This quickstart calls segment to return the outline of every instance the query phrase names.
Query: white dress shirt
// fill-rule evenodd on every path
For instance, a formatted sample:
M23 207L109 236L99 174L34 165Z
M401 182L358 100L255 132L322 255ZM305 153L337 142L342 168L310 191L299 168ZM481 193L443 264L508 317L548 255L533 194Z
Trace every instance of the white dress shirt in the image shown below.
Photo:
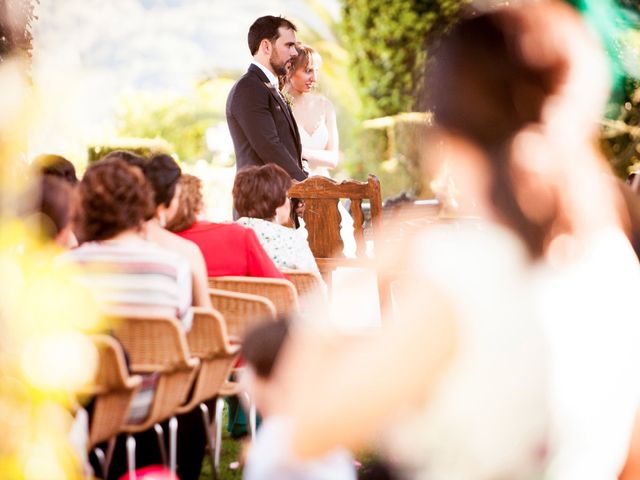
M279 91L279 83L278 79L273 72L272 72L267 68L263 65L254 60L251 63L261 69L263 73L267 76L268 79L270 84L277 90L275 91Z

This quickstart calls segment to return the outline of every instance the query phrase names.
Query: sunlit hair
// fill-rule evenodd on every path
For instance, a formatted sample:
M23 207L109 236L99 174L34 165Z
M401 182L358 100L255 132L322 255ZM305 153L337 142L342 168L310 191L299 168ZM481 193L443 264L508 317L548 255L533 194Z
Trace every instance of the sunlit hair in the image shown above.
M77 184L78 180L74 165L67 158L54 154L43 154L34 158L32 164L35 169L42 175L50 175L58 177L73 185Z
M183 174L180 179L179 183L180 187L179 204L175 215L168 223L166 228L171 231L176 232L180 232L189 228L196 222L197 216L202 210L204 206L202 191L202 182L198 177L187 174Z
M276 209L286 202L287 193L292 183L291 178L282 168L275 164L270 163L263 166L254 166L245 168L239 171L235 178L232 192L234 207L241 217L258 218L268 220L274 219L276 213Z
M532 174L523 175L521 155L532 148L523 149L522 145L543 147L547 141L552 149L557 147L558 139L547 134L554 119L575 117L575 123L584 122L582 111L569 82L576 83L574 71L583 67L584 58L568 45L576 41L588 44L591 40L575 11L561 2L528 3L525 7L504 8L469 18L454 26L434 51L435 62L428 66L426 77L427 108L434 112L438 124L450 133L467 139L479 147L487 158L491 178L490 199L501 220L522 238L533 258L540 257L550 239L555 235L571 232L573 220L566 210L568 199L562 189L549 183L550 176L540 176L538 180L547 184L535 191L547 194L525 205L522 194L524 188L533 189ZM598 83L595 89L590 85L591 97L601 97ZM593 103L592 111L598 108L593 98L585 99L581 103ZM586 145L588 141L584 133L575 140ZM533 162L543 162L545 155L539 155ZM560 158L566 171L569 159ZM583 173L590 175L593 169L589 166ZM595 57L598 49L590 45ZM522 132L533 132L526 136Z
M292 58L290 61L290 67L285 79L286 81L298 70L307 68L310 61L315 68L320 68L322 61L322 59L319 53L311 47L306 45L296 45L297 56Z
M77 204L75 210L73 219L75 224L79 229L84 241L93 241L109 239L126 230L138 228L148 218L153 208L153 193L140 169L130 166L120 159L115 159L105 162L97 162L88 168L78 186Z

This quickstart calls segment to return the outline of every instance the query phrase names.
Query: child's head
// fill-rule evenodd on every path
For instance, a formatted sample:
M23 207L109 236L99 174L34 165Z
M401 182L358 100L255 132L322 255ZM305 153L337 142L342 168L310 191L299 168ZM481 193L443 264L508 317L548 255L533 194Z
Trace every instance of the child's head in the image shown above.
M288 334L288 321L282 318L275 322L265 323L257 327L246 335L242 347L242 356L245 360L249 371L244 377L245 384L255 402L257 408L263 416L268 416L272 410L272 399L279 395L277 384L274 380L273 373L280 352Z

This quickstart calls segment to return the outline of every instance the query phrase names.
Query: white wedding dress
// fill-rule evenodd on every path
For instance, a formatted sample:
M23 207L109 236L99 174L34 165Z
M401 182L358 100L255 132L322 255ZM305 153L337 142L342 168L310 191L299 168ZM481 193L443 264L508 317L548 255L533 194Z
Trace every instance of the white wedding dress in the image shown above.
M322 113L319 124L310 135L303 126L299 124L299 129L301 141L303 148L318 150L325 150L329 140L329 132L326 122L325 113ZM353 220L351 216L341 202L338 202L338 209L341 215L341 225L340 234L344 245L343 250L344 255L348 257L355 257L356 247L353 231L354 231ZM309 176L322 176L331 178L328 167L315 167L310 170Z

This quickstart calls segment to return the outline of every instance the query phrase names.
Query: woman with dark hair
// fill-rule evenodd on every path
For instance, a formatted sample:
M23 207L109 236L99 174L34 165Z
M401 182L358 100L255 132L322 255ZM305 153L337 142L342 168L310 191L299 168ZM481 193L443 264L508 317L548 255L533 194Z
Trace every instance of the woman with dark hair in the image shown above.
M78 204L73 218L85 241L81 246L63 255L80 266L80 280L93 291L99 303L107 315L118 316L137 313L149 315L164 315L180 319L187 331L191 325L191 274L188 262L182 256L161 247L146 238L146 222L153 210L152 192L141 171L117 159L106 162L98 162L89 167L78 187Z
M179 206L176 214L169 226L177 235L194 243L198 246L204 256L208 276L222 276L229 275L280 278L284 277L262 247L255 234L252 230L235 224L219 223L213 223L198 218L203 206L200 180L193 176L185 175L181 181Z
M40 175L49 175L58 177L67 182L73 186L78 183L78 179L76 175L76 171L74 165L67 159L59 155L53 154L42 154L33 159L33 165Z
M147 223L147 231L148 239L167 249L178 253L186 258L191 266L193 291L193 306L212 307L209 295L205 261L199 249L191 243L166 229L167 222L171 220L178 209L180 192L179 180L182 174L180 168L172 157L168 155L162 154L151 157L144 164L142 170L153 191L153 214Z
M317 332L300 332L289 348L289 357L280 362L288 385L287 410L295 419L292 443L302 455L318 454L338 444L356 448L382 436L409 478L451 479L540 478L558 479L617 478L625 458L636 409L640 403L640 323L621 298L634 298L640 288L639 265L621 228L614 185L605 174L605 163L597 149L598 120L607 97L606 64L601 50L572 7L558 1L523 3L469 16L451 29L433 53L426 90L438 127L425 146L431 149L424 158L449 163L458 187L463 188L483 217L472 224L442 225L419 233L391 255L387 266L406 274L394 289L395 319L378 335L343 348L323 347Z
M320 274L317 265L307 242L298 231L284 226L289 221L290 209L290 200L287 195L288 190L291 186L291 179L283 169L274 164L268 164L260 167L255 166L240 170L235 177L232 193L234 200L234 207L240 217L237 223L254 230L266 252L278 267L310 271Z
M54 175L43 175L39 183L40 188L38 202L35 206L35 211L41 215L38 222L41 233L45 239L54 241L57 245L65 249L70 249L78 246L78 242L72 228L71 215L73 195L73 188L70 183Z

